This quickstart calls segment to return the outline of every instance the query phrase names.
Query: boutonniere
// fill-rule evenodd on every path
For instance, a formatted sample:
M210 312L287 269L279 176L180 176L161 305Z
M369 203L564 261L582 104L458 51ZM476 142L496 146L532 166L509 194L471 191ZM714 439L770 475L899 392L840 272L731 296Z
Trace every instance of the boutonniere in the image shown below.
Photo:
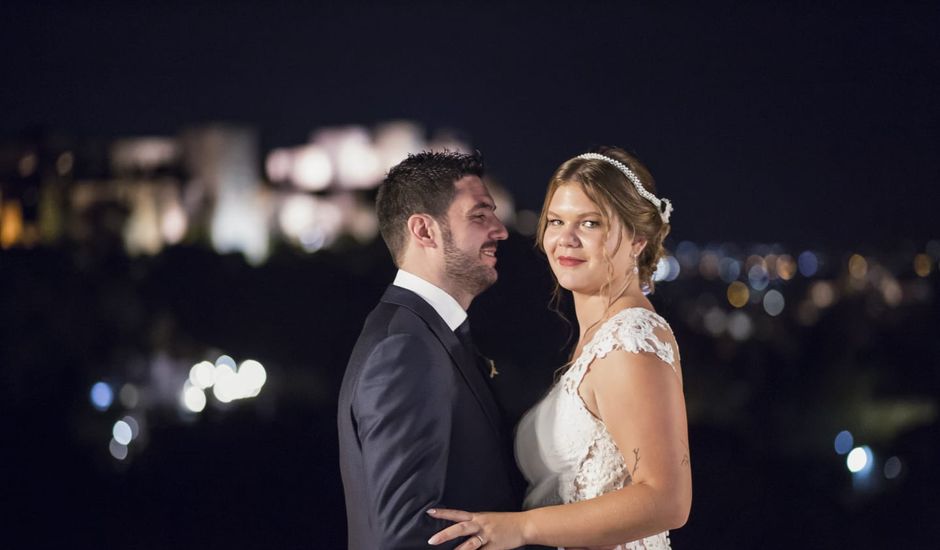
M494 379L499 373L495 366L495 362L492 359L484 357L485 362L489 367L489 378Z

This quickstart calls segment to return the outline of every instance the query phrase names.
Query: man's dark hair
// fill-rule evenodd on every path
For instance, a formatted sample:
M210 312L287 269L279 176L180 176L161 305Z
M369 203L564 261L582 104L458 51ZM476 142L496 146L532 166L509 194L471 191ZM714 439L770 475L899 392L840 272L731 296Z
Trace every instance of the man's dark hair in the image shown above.
M441 223L446 223L446 213L455 195L454 183L467 175L482 177L484 173L483 155L478 151L469 154L447 151L439 152L425 151L411 155L390 170L378 192L376 206L380 232L396 264L399 265L406 243L406 221L412 214L428 214Z

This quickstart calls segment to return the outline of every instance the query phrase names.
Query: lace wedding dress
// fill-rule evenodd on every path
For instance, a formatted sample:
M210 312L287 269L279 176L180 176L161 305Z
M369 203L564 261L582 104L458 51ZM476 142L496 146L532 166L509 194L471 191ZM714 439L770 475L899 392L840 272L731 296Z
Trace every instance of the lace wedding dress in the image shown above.
M628 486L632 481L624 458L602 422L588 410L578 393L578 388L591 363L616 349L635 353L646 352L653 353L676 372L677 351L657 334L665 335L672 332L665 320L654 312L641 308L627 308L614 315L603 324L572 365L554 386L545 398L524 415L517 428L515 444L516 460L529 485L524 505L525 509L586 500ZM616 548L624 550L658 550L671 548L667 531L641 540L625 543Z

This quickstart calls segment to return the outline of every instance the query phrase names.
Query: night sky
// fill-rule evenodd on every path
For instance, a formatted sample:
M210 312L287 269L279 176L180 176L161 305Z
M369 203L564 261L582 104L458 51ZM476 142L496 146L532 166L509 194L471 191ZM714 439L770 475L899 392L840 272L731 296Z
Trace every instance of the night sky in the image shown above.
M675 203L674 239L835 244L847 247L890 246L940 237L937 203L940 166L940 2L790 4L729 2L663 6L650 2L486 3L405 2L316 4L305 2L6 2L0 20L0 138L13 139L34 127L54 129L79 138L174 133L189 125L217 120L256 126L264 148L302 143L315 127L356 123L369 125L406 117L431 129L455 128L487 155L490 172L511 189L522 207L538 209L547 178L559 163L595 144L615 144L637 152L658 179L661 193Z

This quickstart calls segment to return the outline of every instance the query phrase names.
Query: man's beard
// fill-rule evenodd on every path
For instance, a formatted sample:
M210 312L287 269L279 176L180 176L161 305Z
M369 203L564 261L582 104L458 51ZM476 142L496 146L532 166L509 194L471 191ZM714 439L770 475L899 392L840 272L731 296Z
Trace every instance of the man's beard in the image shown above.
M497 277L495 269L482 263L479 257L479 253L475 256L469 254L458 248L455 243L449 227L442 226L443 247L445 262L445 276L462 290L472 295L477 296L496 282ZM486 242L483 247L496 247L496 242Z

